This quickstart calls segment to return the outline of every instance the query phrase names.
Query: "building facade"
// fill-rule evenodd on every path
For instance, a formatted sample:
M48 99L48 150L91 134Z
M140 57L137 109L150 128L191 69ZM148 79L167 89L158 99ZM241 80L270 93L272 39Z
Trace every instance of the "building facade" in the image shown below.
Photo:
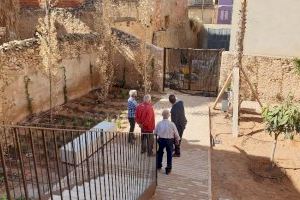
M232 18L233 1L234 0L219 0L218 5L218 12L217 23L220 24L231 24Z
M196 19L203 23L204 24L215 24L216 22L217 14L217 10L215 4L216 3L212 0L189 0L188 5L189 11L189 17L192 18Z
M299 35L300 29L299 24L300 14L299 9L300 5L300 1L290 0L285 0L284 4L285 10L279 0L249 0L247 6L246 30L245 30L243 63L242 66L251 82L255 88L261 100L266 103L279 101L286 98L290 93L294 96L296 100L300 100L300 79L295 70L294 58L300 58L300 40ZM233 62L236 49L237 33L239 29L239 25L241 5L241 0L234 0L233 13L230 47L230 51L223 53L221 71L220 86L222 86L234 64ZM252 94L246 83L242 79L241 88L244 99L254 99Z

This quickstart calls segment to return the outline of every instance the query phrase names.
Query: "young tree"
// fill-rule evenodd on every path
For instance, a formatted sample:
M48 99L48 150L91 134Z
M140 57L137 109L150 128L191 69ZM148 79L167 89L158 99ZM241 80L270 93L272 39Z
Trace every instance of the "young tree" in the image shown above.
M112 33L111 27L114 19L114 4L109 0L103 0L101 1L97 0L95 3L95 9L96 11L94 17L94 27L96 32L100 34L97 50L96 66L96 70L101 73L101 83L102 87L101 88L100 93L97 93L98 97L98 100L102 102L106 100L113 84L114 75L115 71L115 67L113 63L113 56L116 50L116 46L119 44L117 40Z
M19 38L18 37L18 22L20 6L19 5L19 0L1 0L0 3L0 26L2 26L6 27L6 32L4 36L4 40L7 41L15 39Z
M267 107L263 109L263 111L262 116L266 124L266 129L268 132L274 139L272 151L270 158L273 168L275 165L274 160L275 152L277 145L278 138L280 135L284 135L286 139L287 138L293 139L294 135L300 131L300 111L298 107L292 102L292 98L290 96L287 101L284 104L271 107Z
M42 71L47 77L49 80L49 98L50 116L50 120L52 123L53 115L52 109L53 107L53 80L54 82L56 77L59 69L58 64L61 59L59 51L57 36L57 31L55 25L56 18L54 9L53 9L56 4L56 0L46 0L44 5L45 11L45 17L39 19L39 23L37 27L37 35L39 39L40 45L40 55L42 59L42 65L43 63Z
M151 63L153 59L153 55L151 53L150 47L147 46L147 31L145 31L140 39L140 43L138 48L134 53L134 66L139 73L142 77L142 86L145 94L149 93L151 92L152 84L151 78L152 72L152 68ZM154 7L155 5L158 10L160 3L160 1L158 1L140 0L142 1L139 1L138 11L140 11L138 16L138 20L141 25L142 25L144 29L146 29L152 26L151 22L156 26L158 22L157 17L161 16L160 15L160 10L155 12L154 11ZM154 15L154 17L150 17Z

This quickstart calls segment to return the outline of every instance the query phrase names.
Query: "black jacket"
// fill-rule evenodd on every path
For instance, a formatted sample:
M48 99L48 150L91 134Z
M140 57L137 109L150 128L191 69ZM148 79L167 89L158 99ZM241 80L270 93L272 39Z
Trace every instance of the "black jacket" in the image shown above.
M172 106L171 113L171 121L174 122L178 130L178 132L183 132L184 128L185 129L187 122L187 118L186 120L185 114L184 105L182 101L178 101Z

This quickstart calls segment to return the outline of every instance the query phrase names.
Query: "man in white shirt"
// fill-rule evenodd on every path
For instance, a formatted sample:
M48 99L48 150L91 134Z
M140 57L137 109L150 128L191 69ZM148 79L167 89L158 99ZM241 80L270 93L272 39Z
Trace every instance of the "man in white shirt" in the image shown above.
M180 137L178 133L178 131L174 123L169 120L170 114L169 110L164 110L162 113L163 119L164 120L160 121L157 125L154 133L157 134L158 138L158 142L159 146L157 160L157 169L161 169L162 167L162 162L164 151L165 147L166 148L167 154L167 161L166 174L170 174L172 167L172 158L174 139L178 144L180 140Z

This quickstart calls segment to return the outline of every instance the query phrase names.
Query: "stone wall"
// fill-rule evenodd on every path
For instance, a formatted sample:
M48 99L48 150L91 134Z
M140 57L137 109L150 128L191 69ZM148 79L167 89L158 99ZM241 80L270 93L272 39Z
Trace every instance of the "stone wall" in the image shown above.
M78 33L83 34L91 33L94 25L93 20L93 12L88 10L74 9L59 9L59 8L55 10L56 14L57 21L56 25L59 35ZM26 39L34 37L36 31L36 27L38 24L38 19L44 17L45 13L43 9L37 8L22 8L20 14L20 20L18 29L19 31L19 39Z
M251 81L259 95L260 99L265 103L270 103L282 101L285 98L290 94L294 95L297 100L300 100L300 76L296 74L292 58L277 57L259 56L255 56L245 55L243 58L243 69L245 70L248 77ZM223 52L222 56L222 60L220 76L220 88L222 87L226 79L232 68L234 58L232 52ZM245 81L242 74L241 77L242 77L241 84L241 93L245 99L255 100L251 92L249 87Z
M10 119L15 122L20 121L30 113L28 107L28 98L32 99L32 104L33 112L36 113L50 109L49 108L49 79L47 78L47 74L42 73L40 69L43 68L39 54L39 45L36 39L29 39L27 40L10 42L5 44L0 47L0 53L1 67L7 70L7 72L11 80L5 90L5 94L8 100L14 104L7 116ZM61 67L53 83L53 89L54 105L59 105L64 103L64 94L63 89L66 83L67 95L68 99L73 99L81 96L89 92L94 87L99 87L99 75L95 74L91 74L91 68L95 63L95 45L94 43L95 35L76 36L70 36L61 39L60 50L63 57L59 65ZM27 89L28 93L26 95L25 78L29 80ZM63 78L65 74L66 79Z
M114 57L114 64L116 67L116 82L118 83L122 82L126 88L140 88L142 85L142 77L137 70L134 65L133 60L129 59L125 56L118 52ZM152 89L156 91L162 91L163 83L163 48L161 48L151 44L147 44L147 48L150 50L149 52L154 58L152 67L150 71L151 75L152 83ZM117 29L113 29L115 33L123 45L128 46L131 50L132 55L137 49L137 47L140 43L140 39L130 34Z

